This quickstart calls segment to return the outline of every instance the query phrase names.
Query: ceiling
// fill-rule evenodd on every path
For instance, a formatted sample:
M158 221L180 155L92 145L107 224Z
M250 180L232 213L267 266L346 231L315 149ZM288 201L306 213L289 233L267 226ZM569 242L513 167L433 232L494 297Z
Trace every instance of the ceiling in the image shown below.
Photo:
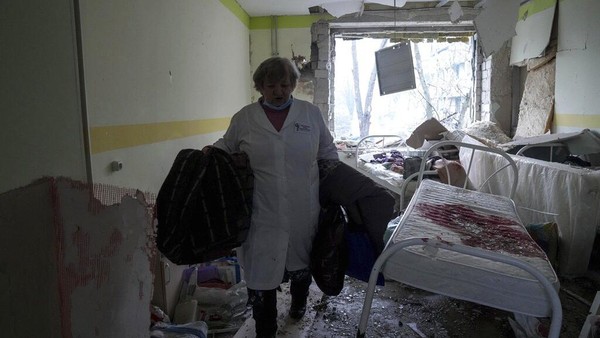
M250 17L307 15L313 13L324 13L324 10L338 19L330 22L330 27L337 36L346 39L358 39L366 37L375 38L387 38L399 40L414 39L432 39L448 41L452 40L463 41L465 37L471 37L474 31L473 20L486 0L237 0L240 6L247 12ZM391 10L395 7L399 8L398 12Z
M362 5L379 5L403 7L409 3L421 3L429 7L442 6L451 1L447 0L236 0L239 4L247 13L251 17L264 16L303 15L309 15L309 7L318 6L325 8L331 15L338 16L359 11Z

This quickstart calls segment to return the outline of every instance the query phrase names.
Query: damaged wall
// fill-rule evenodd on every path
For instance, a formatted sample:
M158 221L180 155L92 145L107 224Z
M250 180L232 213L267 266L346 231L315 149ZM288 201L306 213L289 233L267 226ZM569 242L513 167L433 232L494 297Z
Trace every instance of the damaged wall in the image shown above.
M528 61L526 69L527 75L524 85L525 89L523 93L519 108L518 125L513 139L542 135L550 131L553 117L555 92L555 60L556 50L546 57L538 58Z
M482 2L483 9L474 21L476 27L478 46L486 60L481 65L481 98L480 102L481 120L495 122L505 134L512 135L512 119L514 107L513 76L513 71L509 64L511 53L511 40L516 33L515 28L518 18L519 0L491 0Z
M520 90L515 94L514 129L514 139L518 139L541 135L551 131L555 97L555 77L556 31L553 27L555 22L557 2L553 0L534 0L523 3L520 7L518 21L516 27L516 34L513 38L510 59L510 64L515 66L522 78L516 83Z
M525 119L520 119L519 123L530 123L526 127L536 131L525 133L525 126L519 126L517 135L528 136L539 135L548 130L557 133L577 131L587 128L600 132L600 113L597 109L600 102L600 89L597 83L600 76L600 70L595 66L600 52L600 38L596 33L600 27L593 15L600 10L600 4L594 1L582 0L533 0L522 5L519 14L520 18L517 27L518 34L513 40L511 63L520 66L527 65L529 73L542 78L537 81L528 77L524 89L524 97L519 114L526 114ZM550 93L539 90L548 87L550 79L545 79L539 70L534 70L537 74L531 73L530 62L542 62L555 55L555 74L543 69L550 76L554 76ZM524 100L534 95L529 103ZM553 105L548 105L547 100L552 100ZM549 119L549 127L544 124ZM535 107L531 107L533 102L537 103Z
M118 205L105 206L94 198L89 186L77 181L61 178L44 178L24 187L0 194L0 225L4 232L0 239L0 296L2 307L0 321L3 336L10 337L132 337L147 337L150 323L150 301L152 297L152 277L150 259L154 252L153 231L148 207L141 195L137 198L125 196ZM103 186L103 192L119 196L121 188Z
M507 62L510 55L510 43L505 43L491 56L486 59L481 65L481 119L495 122L505 134L511 135L512 113L512 97L513 93L512 88L512 70Z

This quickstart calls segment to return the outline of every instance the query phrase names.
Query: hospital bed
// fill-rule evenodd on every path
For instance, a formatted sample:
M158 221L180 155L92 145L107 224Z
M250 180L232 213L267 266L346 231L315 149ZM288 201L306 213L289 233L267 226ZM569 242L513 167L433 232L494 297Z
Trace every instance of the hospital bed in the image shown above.
M526 224L550 221L557 223L560 236L558 259L558 273L562 276L576 277L586 275L595 239L600 231L600 171L582 167L571 166L566 164L546 161L519 155L510 155L518 167L519 177L528 180L523 184L519 184L513 199L519 207L520 217ZM473 167L478 169L470 172L469 177L472 182L482 182L494 169L501 158L496 154L488 152L478 152L472 155L461 152L461 161L466 162L472 161ZM508 178L506 172L499 172L499 179L491 181L484 191L496 194L507 194L507 187L504 183ZM463 142L481 145L477 140L469 137L464 137ZM524 207L535 211L527 211Z
M562 320L562 307L558 296L559 282L557 276L546 255L528 234L517 213L517 209L511 198L515 192L518 180L516 165L509 155L499 150L477 145L451 141L443 141L436 144L426 152L425 157L435 152L437 147L453 145L464 151L479 151L496 153L506 161L498 164L489 178L472 190L454 186L423 178L424 164L420 169L417 182L418 187L393 234L375 263L371 273L358 328L357 337L365 337L377 277L381 271L386 278L432 292L516 313L537 317L551 317L549 337L558 337ZM508 186L508 196L501 196L479 191L504 170L511 181L503 183ZM469 174L473 163L463 163Z
M394 171L390 161L386 164L377 162L377 156L384 154L389 157L394 152L399 152L404 158L413 157L420 157L425 154L425 150L419 150L409 147L401 136L392 134L376 134L361 138L358 142L339 151L339 156L341 161L354 168L375 182L398 196L399 200L399 209L402 210L405 206L405 199L409 199L414 191L418 174L417 170L406 175L402 172ZM424 175L435 175L436 171L425 171Z

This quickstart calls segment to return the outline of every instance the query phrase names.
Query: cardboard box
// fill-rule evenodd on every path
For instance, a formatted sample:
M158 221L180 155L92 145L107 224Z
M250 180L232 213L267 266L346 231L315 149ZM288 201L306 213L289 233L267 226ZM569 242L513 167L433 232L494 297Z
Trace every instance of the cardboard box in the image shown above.
M430 118L422 123L414 130L410 136L406 141L406 144L415 149L422 147L425 140L439 140L443 138L443 133L448 131L438 120L434 118Z

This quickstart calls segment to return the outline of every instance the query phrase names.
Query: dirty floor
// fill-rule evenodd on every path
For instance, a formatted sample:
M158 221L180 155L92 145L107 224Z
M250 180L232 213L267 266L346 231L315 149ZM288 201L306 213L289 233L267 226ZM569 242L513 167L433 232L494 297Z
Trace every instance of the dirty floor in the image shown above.
M515 318L511 313L431 293L392 281L386 281L385 287L377 287L372 306L367 329L367 337L516 337L509 323L509 318ZM324 296L314 283L311 287L308 311L301 321L293 321L287 315L290 299L288 285L284 283L278 297L279 326L278 337L355 337L366 289L366 283L347 277L341 294L335 297ZM560 297L564 311L561 333L561 338L578 337L595 295L600 289L600 279L598 274L593 274L588 277L573 279L562 279ZM254 321L248 318L237 332L212 334L208 337L223 338L254 338Z

